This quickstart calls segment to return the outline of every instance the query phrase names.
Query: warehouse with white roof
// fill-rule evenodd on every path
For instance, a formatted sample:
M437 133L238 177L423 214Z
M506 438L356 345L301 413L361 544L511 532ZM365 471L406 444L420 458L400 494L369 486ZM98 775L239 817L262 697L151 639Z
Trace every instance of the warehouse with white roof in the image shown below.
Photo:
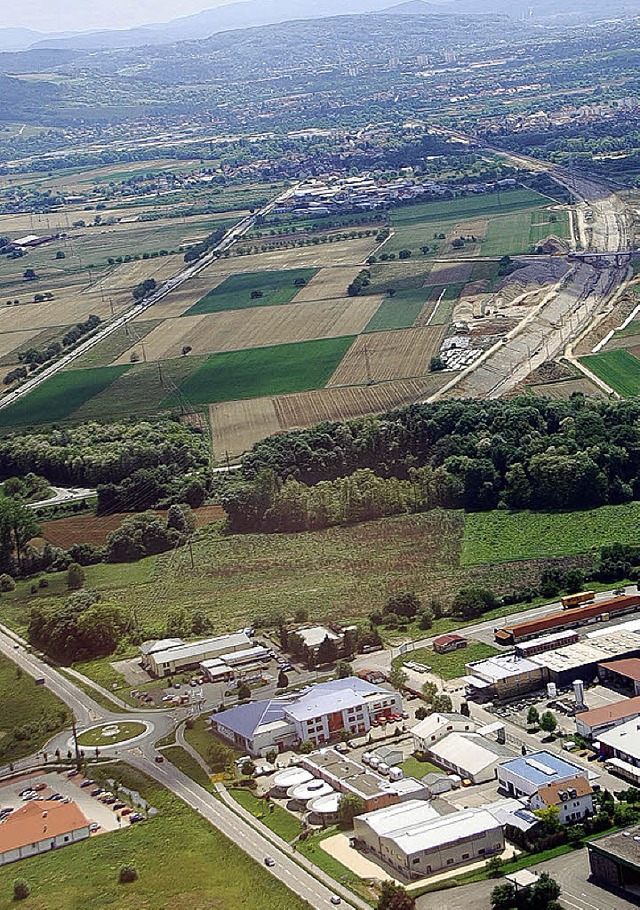
M486 809L474 808L440 817L431 804L416 800L362 815L354 818L354 834L356 846L365 853L371 853L397 875L407 880L415 879L501 854L505 846L502 824Z

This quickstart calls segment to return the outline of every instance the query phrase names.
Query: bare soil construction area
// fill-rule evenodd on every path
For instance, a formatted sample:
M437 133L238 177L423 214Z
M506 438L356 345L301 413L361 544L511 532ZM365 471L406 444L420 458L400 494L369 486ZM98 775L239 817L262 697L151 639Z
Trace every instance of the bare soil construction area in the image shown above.
M302 304L292 304L241 310L232 310L200 316L185 316L181 318L167 319L146 338L144 343L147 360L164 360L180 356L184 347L189 346L193 354L225 352L333 337L356 335L362 331L378 308L382 298L373 296ZM142 360L141 345L135 345L115 362L121 364L129 363L134 350Z
M235 456L241 454L262 438L292 429L312 426L320 422L346 420L390 410L425 398L439 388L447 379L446 375L437 373L418 380L404 380L381 383L370 386L357 386L335 389L325 389L288 395L228 402L212 405L209 409L213 440L214 454L218 457L225 452Z
M378 332L361 337L356 340L329 381L328 386L363 384L371 380L376 381L410 378L424 376L428 373L430 358L438 353L446 331L446 326L435 325L427 327L394 331Z

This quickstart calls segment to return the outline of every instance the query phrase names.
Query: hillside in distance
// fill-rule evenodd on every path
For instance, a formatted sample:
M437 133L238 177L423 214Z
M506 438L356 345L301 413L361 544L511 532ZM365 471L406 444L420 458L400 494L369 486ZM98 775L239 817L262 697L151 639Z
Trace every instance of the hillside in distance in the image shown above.
M436 13L453 16L507 15L515 19L529 19L533 22L584 23L613 17L637 14L637 2L630 0L568 0L560 7L552 0L540 0L534 5L521 0L450 0L412 0L396 5L388 0L305 0L304 5L297 0L241 0L226 5L167 22L120 30L115 22L113 29L67 34L41 34L25 29L0 29L0 50L23 50L29 47L89 50L171 44L179 41L204 39L221 32L294 21L383 12L388 15L404 15L421 16Z

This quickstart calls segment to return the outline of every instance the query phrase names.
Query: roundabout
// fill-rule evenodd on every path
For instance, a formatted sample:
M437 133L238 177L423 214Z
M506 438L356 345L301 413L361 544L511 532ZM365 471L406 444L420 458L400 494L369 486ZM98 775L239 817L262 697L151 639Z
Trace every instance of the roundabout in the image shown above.
M114 722L99 724L82 731L77 738L78 745L82 748L92 747L105 748L116 745L125 745L144 737L153 729L153 725L146 721L118 721Z

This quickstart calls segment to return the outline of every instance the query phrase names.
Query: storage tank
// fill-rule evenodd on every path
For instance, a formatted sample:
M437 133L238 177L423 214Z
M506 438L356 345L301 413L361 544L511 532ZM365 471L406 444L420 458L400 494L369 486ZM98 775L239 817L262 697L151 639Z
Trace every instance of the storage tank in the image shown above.
M557 698L557 685L553 682L548 682L547 685L547 694L548 698L553 699Z
M390 770L389 765L384 762L379 762L377 768L378 773L384 776L388 775Z
M399 781L404 777L404 773L402 769L396 766L389 768L389 777L391 781Z
M573 688L576 706L578 708L585 708L584 689L584 684L582 680L575 680L573 683Z
M305 804L309 801L319 797L331 794L335 792L333 788L324 780L313 779L313 781L303 784L288 791L288 796L294 800Z
M272 782L271 793L275 796L279 795L284 797L290 788L300 786L315 779L310 772L302 768L288 768L275 774Z

